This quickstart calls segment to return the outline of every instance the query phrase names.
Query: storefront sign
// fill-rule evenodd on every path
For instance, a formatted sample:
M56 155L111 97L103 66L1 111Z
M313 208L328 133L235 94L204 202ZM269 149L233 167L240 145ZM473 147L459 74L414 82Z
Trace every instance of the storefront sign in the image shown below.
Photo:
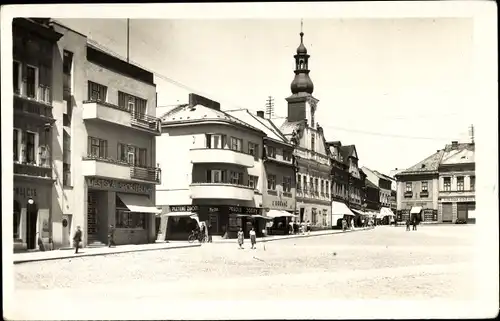
M287 208L288 206L288 205L287 201L272 201L272 206L275 207L283 207Z
M475 197L441 197L441 201L444 202L475 202Z
M182 206L170 206L170 212L198 212L199 210L199 206L197 205L184 205Z
M123 182L115 180L96 178L90 177L92 178L87 178L87 184L89 188L107 189L118 190L122 192L135 193L147 194L152 193L153 189L152 185L135 183L129 182Z
M15 196L27 197L28 198L37 196L37 192L36 188L22 187L14 187L14 192Z
M258 214L260 209L258 208L246 207L234 206L230 206L228 207L230 215L231 214L249 214L251 215Z

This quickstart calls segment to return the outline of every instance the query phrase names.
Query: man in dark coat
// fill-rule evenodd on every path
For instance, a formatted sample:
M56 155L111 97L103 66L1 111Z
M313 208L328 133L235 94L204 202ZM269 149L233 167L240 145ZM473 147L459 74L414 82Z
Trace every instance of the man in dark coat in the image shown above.
M212 243L212 225L209 223L207 230L208 238L208 243Z
M77 226L77 229L74 235L73 239L75 250L75 254L78 253L78 248L79 250L80 243L82 240L82 232L80 226Z
M108 233L108 245L109 247L116 246L114 239L115 229L113 225L110 225Z

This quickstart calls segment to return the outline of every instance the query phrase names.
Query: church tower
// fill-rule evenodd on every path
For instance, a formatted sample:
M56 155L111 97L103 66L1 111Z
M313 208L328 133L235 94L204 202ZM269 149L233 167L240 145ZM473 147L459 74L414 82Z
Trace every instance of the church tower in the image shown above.
M288 103L288 109L287 120L290 122L306 120L309 126L315 127L314 114L318 100L313 97L312 94L314 90L314 86L309 74L309 61L310 55L307 54L307 50L304 45L303 40L304 34L302 31L302 23L301 21L300 44L294 56L295 60L295 76L290 86L292 95L286 99Z

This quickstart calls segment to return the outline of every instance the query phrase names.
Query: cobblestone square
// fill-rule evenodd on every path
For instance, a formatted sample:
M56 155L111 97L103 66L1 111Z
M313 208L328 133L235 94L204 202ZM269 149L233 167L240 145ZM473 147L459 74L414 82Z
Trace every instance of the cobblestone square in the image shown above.
M140 318L141 311L155 302L172 302L176 300L292 300L310 301L329 300L448 300L463 302L473 299L475 295L474 247L475 237L475 226L421 226L418 231L405 232L404 227L390 227L382 226L371 230L342 234L285 240L258 244L257 249L251 250L247 241L244 249L238 249L236 244L206 244L196 248L132 253L21 264L15 266L16 300L29 300L36 305L44 306L52 301L57 301L66 306L76 317L83 318L90 314L99 317L95 309L88 308L102 303L109 309L115 308L122 312L127 311ZM53 316L54 311L30 309L22 318L41 318Z

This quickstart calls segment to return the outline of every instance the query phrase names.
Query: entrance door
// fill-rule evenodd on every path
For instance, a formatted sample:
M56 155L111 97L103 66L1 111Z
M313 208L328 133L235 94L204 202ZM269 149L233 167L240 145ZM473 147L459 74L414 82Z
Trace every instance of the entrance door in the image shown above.
M87 225L87 231L88 243L99 240L98 239L98 233L97 210L97 196L95 192L89 191L88 194L88 202Z
M457 219L463 220L467 220L467 203L458 203L457 206Z
M442 221L445 222L452 222L453 215L452 210L452 203L443 203L442 206Z
M38 209L36 205L37 204L28 204L27 207L27 232L26 236L27 236L26 240L27 244L27 249L34 249L36 248L37 240L37 223Z
M304 213L305 209L304 208L300 208L300 222L304 222Z
M71 237L72 215L63 215L62 226L62 242L65 247L71 246L71 241L70 243Z

